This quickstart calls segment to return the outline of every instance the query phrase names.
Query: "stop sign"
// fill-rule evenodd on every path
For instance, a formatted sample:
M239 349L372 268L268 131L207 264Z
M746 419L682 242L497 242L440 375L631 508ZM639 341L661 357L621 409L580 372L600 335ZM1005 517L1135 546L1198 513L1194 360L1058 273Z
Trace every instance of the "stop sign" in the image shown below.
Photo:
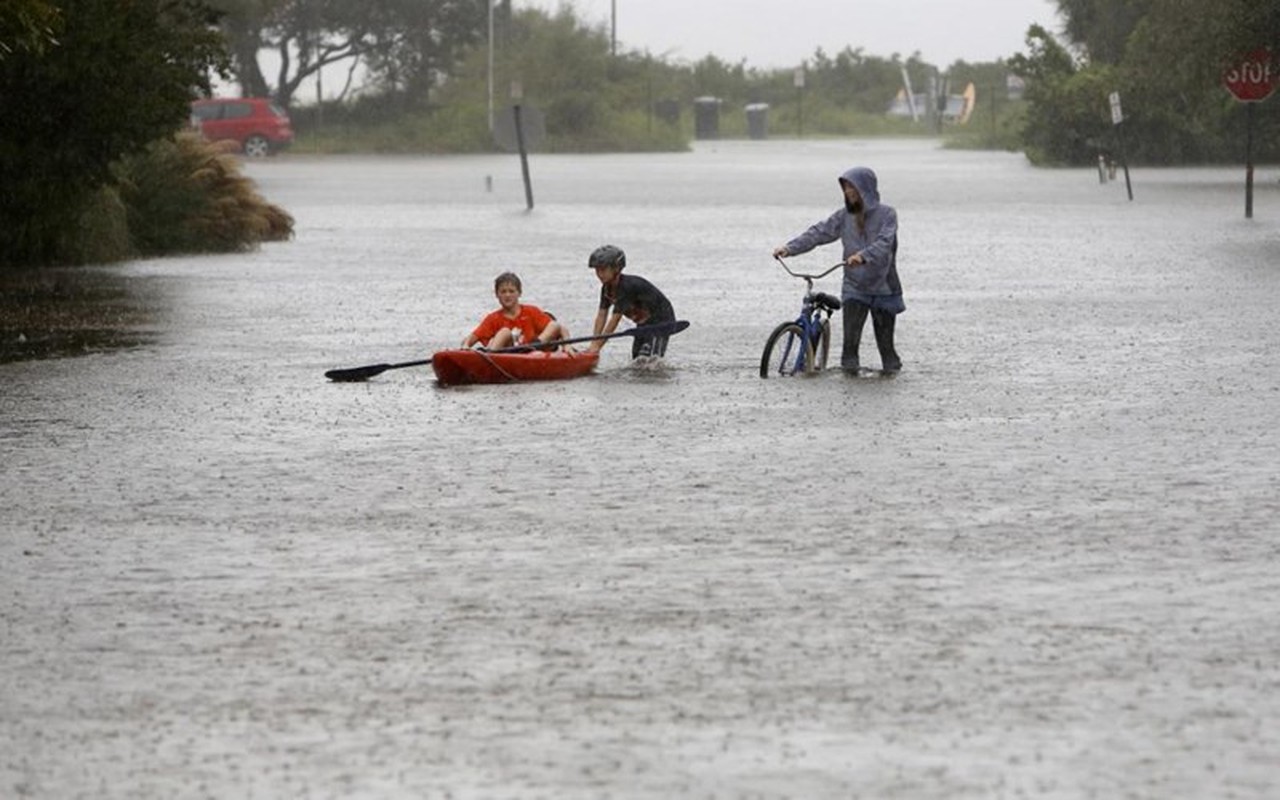
M1230 66L1223 74L1223 84L1236 99L1242 102L1256 102L1264 100L1271 95L1275 87L1276 77L1271 68L1270 52L1264 48L1252 52Z

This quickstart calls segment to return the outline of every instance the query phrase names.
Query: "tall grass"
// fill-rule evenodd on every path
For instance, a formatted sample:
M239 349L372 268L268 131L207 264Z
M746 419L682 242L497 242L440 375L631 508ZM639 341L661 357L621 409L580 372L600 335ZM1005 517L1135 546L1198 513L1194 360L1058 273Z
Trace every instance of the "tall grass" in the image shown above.
M241 251L265 242L291 238L294 222L289 213L260 197L253 182L241 173L238 158L221 151L193 135L183 133L173 139L157 141L140 154L123 159L112 166L112 182L82 197L65 223L59 224L50 265L107 264L135 257L149 257L183 253Z
M116 168L117 190L126 212L130 249L137 257L199 252L231 252L249 249L265 241L285 240L292 236L294 220L287 212L261 198L252 181L241 173L237 157L222 152L194 135L183 133L170 140L157 141L140 155L124 159Z
M458 104L391 118L362 119L326 105L324 122L305 110L292 114L298 137L290 152L329 154L458 154L499 152L499 147L488 128L487 111L482 105ZM636 110L609 117L600 124L575 132L557 131L550 124L543 140L529 147L532 151L568 153L680 151L688 150L688 138L692 133Z

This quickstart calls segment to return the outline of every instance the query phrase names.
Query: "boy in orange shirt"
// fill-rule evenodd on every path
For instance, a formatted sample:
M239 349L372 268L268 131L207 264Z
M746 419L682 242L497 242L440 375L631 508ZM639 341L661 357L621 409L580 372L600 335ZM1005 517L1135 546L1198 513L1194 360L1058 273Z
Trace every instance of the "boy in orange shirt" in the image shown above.
M498 349L513 346L569 338L567 329L546 312L536 306L521 303L522 285L518 276L511 272L504 272L495 278L494 289L500 308L486 315L479 324L462 342L462 347L469 348L478 343L489 349Z

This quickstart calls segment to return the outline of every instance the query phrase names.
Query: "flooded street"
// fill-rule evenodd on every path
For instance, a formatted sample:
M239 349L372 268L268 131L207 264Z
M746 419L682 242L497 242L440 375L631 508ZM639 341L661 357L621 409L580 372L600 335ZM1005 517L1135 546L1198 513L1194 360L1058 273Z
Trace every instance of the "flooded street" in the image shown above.
M534 212L528 213L515 157L276 159L246 165L265 197L297 218L297 239L244 255L164 259L103 268L158 305L143 345L77 357L0 364L0 796L21 798L338 797L491 798L1274 798L1280 791L1280 468L1280 173L1258 169L1253 220L1244 219L1244 169L1133 170L1134 200L1091 170L1033 170L1019 154L944 151L931 141L700 142L692 154L532 157ZM770 259L772 249L838 207L837 174L858 163L873 167L902 224L899 263L908 311L898 319L899 377L760 380L757 361L770 329L797 313L804 286ZM361 385L325 382L325 369L417 359L458 343L494 302L493 277L512 269L524 279L524 300L554 312L575 336L589 333L599 288L586 256L603 242L625 248L629 271L661 287L690 328L672 339L663 370L632 370L629 338L606 345L597 375L564 383L438 388L429 368L394 370ZM838 244L790 261L818 272L839 260ZM868 323L862 363L879 367Z

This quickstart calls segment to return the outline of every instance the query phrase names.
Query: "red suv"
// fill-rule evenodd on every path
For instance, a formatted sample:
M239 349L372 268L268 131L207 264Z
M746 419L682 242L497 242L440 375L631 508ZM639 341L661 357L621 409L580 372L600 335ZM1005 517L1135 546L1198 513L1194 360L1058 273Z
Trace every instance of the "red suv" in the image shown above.
M192 122L208 141L234 140L247 157L262 157L289 146L294 138L290 120L286 112L270 100L263 98L214 98L194 101L191 105Z

